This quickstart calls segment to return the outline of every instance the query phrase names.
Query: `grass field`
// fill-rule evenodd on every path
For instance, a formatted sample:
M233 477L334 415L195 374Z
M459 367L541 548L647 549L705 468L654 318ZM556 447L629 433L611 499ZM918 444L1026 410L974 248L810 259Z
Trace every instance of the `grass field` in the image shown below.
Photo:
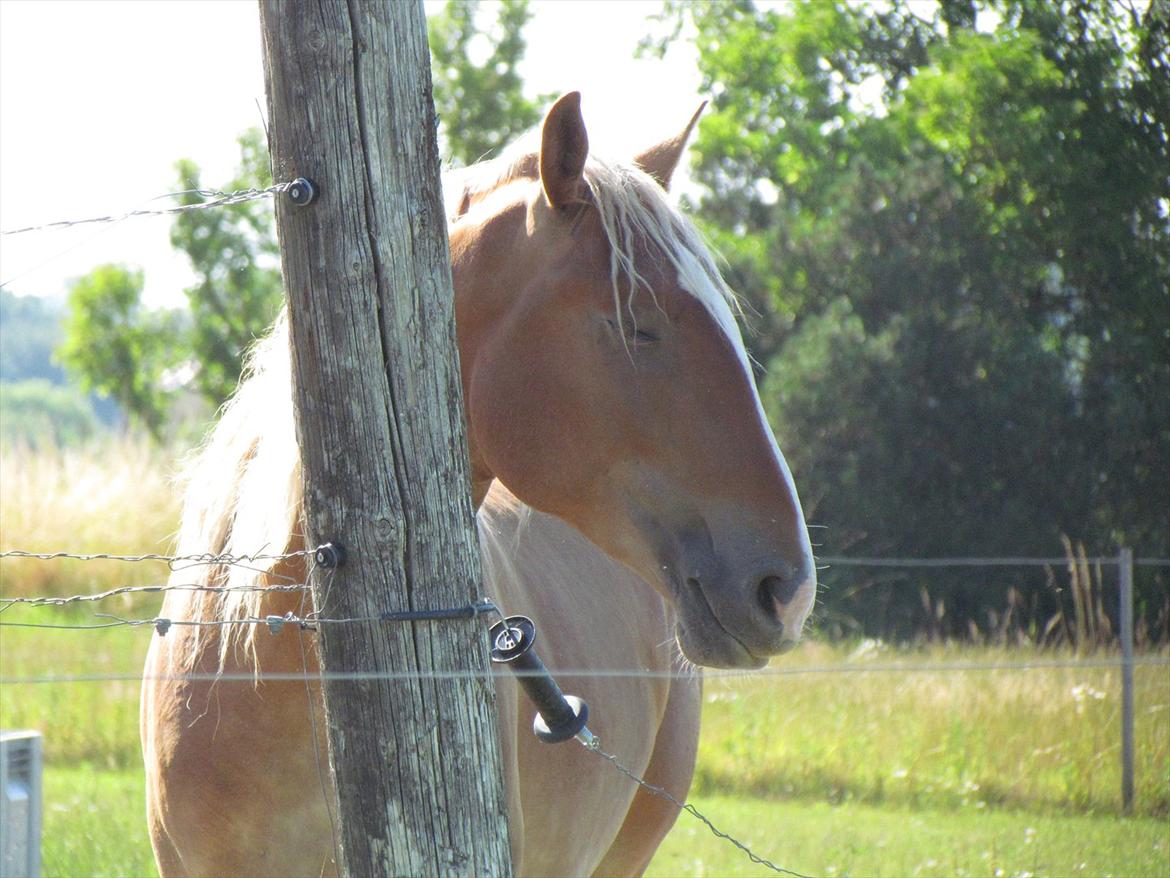
M1118 669L1106 666L963 669L958 666L1052 662L1072 655L958 646L901 650L870 642L847 645L812 643L776 662L771 674L709 680L705 687L704 723L693 802L712 821L779 865L807 875L950 876L1170 875L1170 671L1164 653L1136 670L1137 799L1134 817L1120 816ZM41 729L46 750L44 868L45 876L149 876L155 874L143 819L142 773L137 737L138 679L151 628L78 632L0 628L0 727ZM174 527L174 504L158 457L143 448L127 453L16 461L10 452L0 456L0 548L160 551ZM167 571L162 564L0 561L0 594L70 593L162 581ZM769 874L685 813L650 868L651 876ZM4 621L79 622L90 620L90 611L16 607L4 613ZM115 602L105 612L150 615L151 605ZM71 682L15 682L68 674L117 678Z
M1037 668L1032 670L882 671L893 663L1020 661L1020 653L955 648L918 654L891 650L876 658L856 658L857 651L812 643L775 666L804 673L708 680L698 774L692 801L714 822L784 868L810 875L1036 875L1165 876L1170 868L1170 674L1165 665L1138 667L1138 816L1119 816L1116 671L1112 668ZM98 682L6 684L0 688L0 725L40 728L46 735L45 876L154 875L143 819L142 773L137 741L137 673L149 633L124 629L78 633L7 629L0 647L0 664L7 679L49 674L123 675L132 679ZM748 875L766 872L684 814L652 866L651 875ZM58 610L43 618L77 619Z

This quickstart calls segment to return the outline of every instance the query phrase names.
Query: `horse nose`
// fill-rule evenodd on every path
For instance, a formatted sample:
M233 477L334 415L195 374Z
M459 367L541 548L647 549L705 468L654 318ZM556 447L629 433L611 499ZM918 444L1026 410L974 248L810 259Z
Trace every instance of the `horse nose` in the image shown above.
M796 595L801 585L801 581L790 575L786 577L774 575L769 575L764 577L759 586L758 595L760 601L765 610L771 612L775 601L781 606L787 606Z
M777 568L766 573L760 578L756 587L756 600L763 613L764 624L773 628L773 636L781 638L784 645L792 646L799 640L805 619L811 604L808 593L813 588L812 579L806 572L803 565L780 564Z

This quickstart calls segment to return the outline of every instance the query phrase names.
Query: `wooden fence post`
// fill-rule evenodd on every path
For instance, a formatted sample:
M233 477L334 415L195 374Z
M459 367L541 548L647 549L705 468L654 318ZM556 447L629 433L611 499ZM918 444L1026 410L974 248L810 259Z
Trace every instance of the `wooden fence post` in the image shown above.
M262 0L260 7L274 174L279 181L303 176L317 183L316 201L300 208L279 197L276 211L292 338L294 399L305 486L307 545L342 542L349 556L343 567L310 577L316 611L326 618L368 619L385 612L470 605L482 596L478 548L471 505L444 210L442 204L425 18L421 1L372 3L359 0ZM425 622L362 622L318 625L330 763L338 798L340 872L346 876L511 874L511 867L485 619Z

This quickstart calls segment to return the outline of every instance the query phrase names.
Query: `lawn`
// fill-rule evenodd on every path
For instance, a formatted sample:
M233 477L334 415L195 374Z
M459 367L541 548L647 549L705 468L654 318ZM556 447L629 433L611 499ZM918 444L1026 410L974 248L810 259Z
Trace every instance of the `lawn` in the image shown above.
M1170 865L1170 831L1162 818L1039 815L1026 812L958 811L805 801L777 801L744 796L699 796L692 797L695 805L718 825L731 830L757 853L792 871L819 876L1037 876L1165 876ZM140 767L115 771L77 765L46 772L44 876L125 878L156 875L142 816L142 773ZM652 863L648 876L755 876L769 873L685 814Z
M1170 832L1164 819L1041 815L1027 812L941 811L930 808L885 807L853 803L837 805L814 801L770 801L749 797L697 796L694 803L714 822L733 829L757 854L772 860L778 866L810 876L882 876L888 878L939 876L1085 876L1129 878L1167 875L1170 868ZM684 815L656 856L647 875L659 878L715 876L759 876L771 873L713 835L696 821Z

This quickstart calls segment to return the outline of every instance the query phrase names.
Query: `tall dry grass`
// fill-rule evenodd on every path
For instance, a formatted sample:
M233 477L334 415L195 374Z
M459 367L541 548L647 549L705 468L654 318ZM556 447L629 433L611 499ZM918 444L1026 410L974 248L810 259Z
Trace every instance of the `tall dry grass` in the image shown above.
M179 466L175 455L138 438L118 438L76 448L30 450L26 447L0 448L0 551L19 550L45 553L63 551L75 554L128 554L167 553L178 522L178 499L172 483ZM132 564L109 561L42 560L19 558L0 559L0 596L57 596L95 592L126 585L156 584L165 581L168 569L159 561Z

